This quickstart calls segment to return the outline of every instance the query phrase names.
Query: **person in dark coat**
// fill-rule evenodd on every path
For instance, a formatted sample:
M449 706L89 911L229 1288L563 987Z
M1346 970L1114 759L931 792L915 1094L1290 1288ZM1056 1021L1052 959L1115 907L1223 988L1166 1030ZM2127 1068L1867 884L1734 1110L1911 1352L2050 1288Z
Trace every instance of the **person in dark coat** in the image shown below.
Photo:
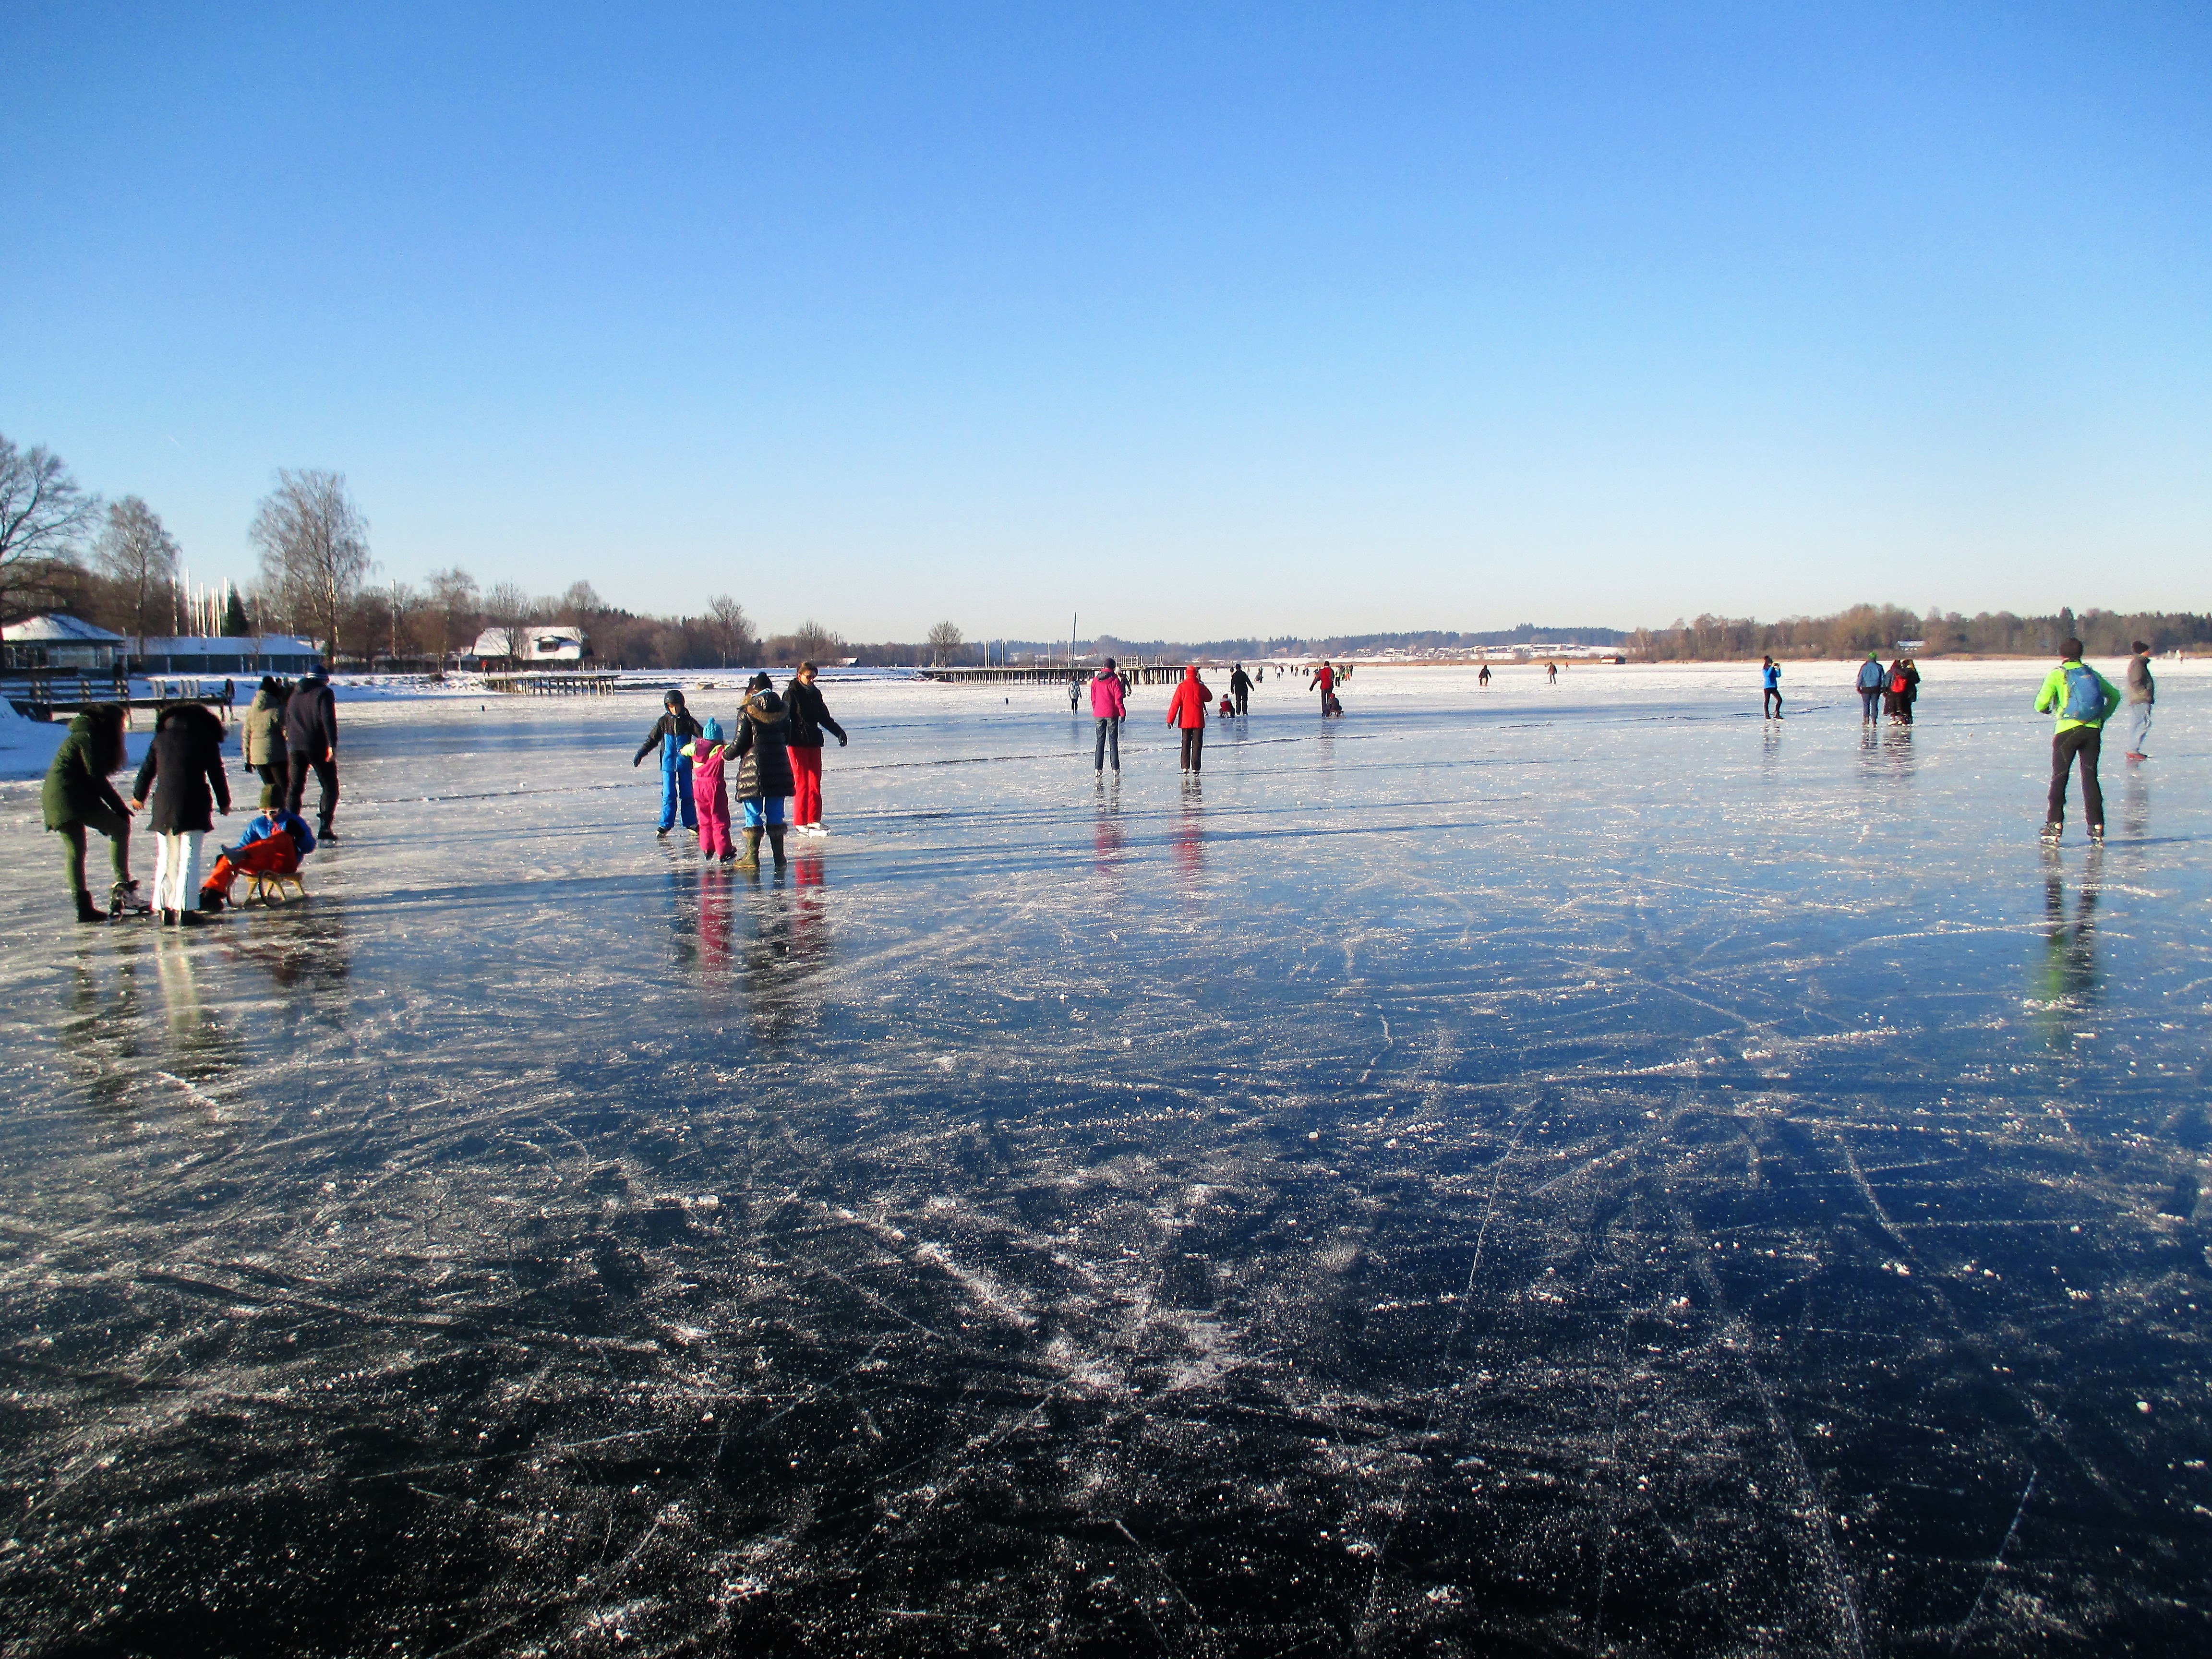
M664 788L657 836L665 839L680 816L684 827L696 832L698 827L690 759L684 750L702 733L698 721L689 714L682 691L672 689L665 695L664 714L633 757L634 769L657 747L660 752Z
M133 788L134 811L153 795L149 824L157 839L154 900L164 925L198 926L200 848L216 809L227 816L232 805L221 750L226 732L222 720L202 704L191 702L172 705L160 714L153 739Z
M85 872L88 829L108 838L114 880L110 900L118 915L128 906L137 884L129 874L130 811L109 780L124 762L126 709L114 703L94 704L75 715L46 775L41 793L46 828L63 835L66 844L65 868L79 922L102 921L109 915L90 898Z
M1905 685L1899 696L1898 720L1908 726L1912 725L1921 676L1914 659L1908 656L1901 660L1899 674Z
M788 732L787 748L794 782L793 825L796 833L817 836L827 834L822 824L822 766L824 730L835 735L841 747L847 745L848 735L830 714L816 682L817 669L812 661L803 661L787 684L783 699L787 714Z
M1231 695L1233 699L1235 714L1241 718L1249 713L1249 698L1253 682L1239 663L1234 665L1229 684Z
M787 751L789 723L787 710L763 672L750 682L736 736L728 750L740 761L733 793L743 808L744 849L738 867L757 871L760 842L764 832L770 842L775 867L781 869L786 864L784 799L793 793L793 780Z
M302 679L285 704L284 738L289 757L289 779L284 804L286 811L298 815L303 802L308 775L312 771L320 785L318 836L324 842L336 841L331 821L339 796L339 783L334 753L337 729L334 696L326 674L319 670Z

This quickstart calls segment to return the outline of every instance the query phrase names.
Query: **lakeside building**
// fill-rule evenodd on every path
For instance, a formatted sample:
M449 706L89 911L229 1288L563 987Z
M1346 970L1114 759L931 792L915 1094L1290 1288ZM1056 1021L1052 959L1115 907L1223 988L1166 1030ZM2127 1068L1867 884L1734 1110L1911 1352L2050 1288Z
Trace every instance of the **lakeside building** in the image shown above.
M480 666L487 663L524 663L554 666L579 665L593 654L586 629L570 625L546 624L484 629L464 659L465 665Z
M129 638L71 616L52 614L33 617L0 629L0 641L4 642L4 666L10 671L64 671L82 673L112 674L128 653Z
M322 653L316 640L290 635L267 635L246 636L148 636L143 652L131 655L132 672L140 675L254 676L267 674L295 675L311 672L321 665Z

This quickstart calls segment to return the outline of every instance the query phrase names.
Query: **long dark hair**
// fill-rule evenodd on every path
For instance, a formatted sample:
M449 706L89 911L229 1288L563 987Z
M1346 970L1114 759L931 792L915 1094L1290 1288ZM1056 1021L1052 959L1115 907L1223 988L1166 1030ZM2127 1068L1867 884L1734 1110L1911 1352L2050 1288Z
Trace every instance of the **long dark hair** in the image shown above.
M88 706L82 711L88 722L92 739L91 764L96 775L107 776L119 769L125 761L124 730L127 711L120 705L113 703L98 703Z

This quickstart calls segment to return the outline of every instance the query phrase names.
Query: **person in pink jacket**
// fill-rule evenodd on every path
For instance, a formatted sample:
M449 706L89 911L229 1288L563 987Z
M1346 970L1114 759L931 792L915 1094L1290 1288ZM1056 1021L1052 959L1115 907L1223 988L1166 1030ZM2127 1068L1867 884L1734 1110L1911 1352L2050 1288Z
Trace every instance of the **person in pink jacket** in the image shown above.
M1200 679L1195 664L1186 667L1185 676L1170 699L1166 723L1182 729L1182 770L1188 775L1200 772L1206 723L1212 694Z
M691 760L692 781L702 857L732 863L735 856L724 774L726 754L723 732L717 719L706 721L703 735L685 747L683 753Z
M1096 724L1094 772L1103 774L1109 753L1115 773L1119 773L1118 730L1127 711L1122 684L1114 659L1109 657L1090 684L1091 704Z

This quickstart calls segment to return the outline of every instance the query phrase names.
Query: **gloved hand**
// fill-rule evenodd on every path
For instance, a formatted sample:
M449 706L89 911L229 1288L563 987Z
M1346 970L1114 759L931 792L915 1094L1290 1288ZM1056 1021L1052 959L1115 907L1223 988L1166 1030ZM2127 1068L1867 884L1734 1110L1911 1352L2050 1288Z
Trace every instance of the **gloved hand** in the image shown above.
M838 737L838 741L841 748L847 746L848 739L845 735L841 733Z

